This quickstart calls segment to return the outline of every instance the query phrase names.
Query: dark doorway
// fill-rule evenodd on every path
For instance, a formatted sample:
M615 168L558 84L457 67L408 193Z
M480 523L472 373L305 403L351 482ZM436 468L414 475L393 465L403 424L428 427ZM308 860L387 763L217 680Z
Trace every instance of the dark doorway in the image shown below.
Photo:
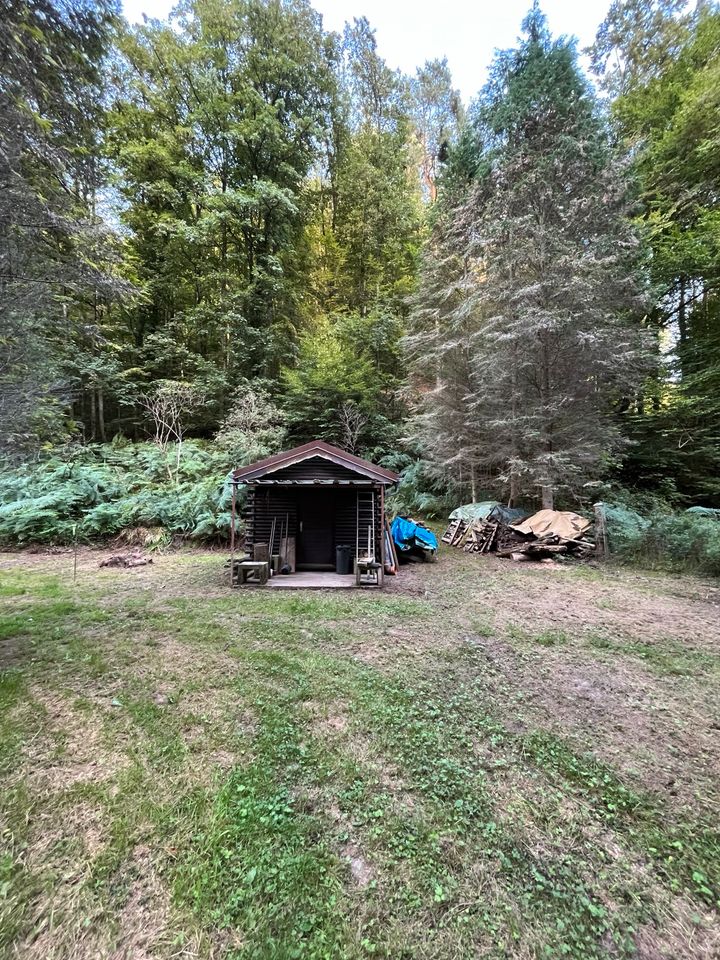
M312 569L335 569L334 542L335 498L330 490L298 491L297 510L298 531L297 554L297 566Z

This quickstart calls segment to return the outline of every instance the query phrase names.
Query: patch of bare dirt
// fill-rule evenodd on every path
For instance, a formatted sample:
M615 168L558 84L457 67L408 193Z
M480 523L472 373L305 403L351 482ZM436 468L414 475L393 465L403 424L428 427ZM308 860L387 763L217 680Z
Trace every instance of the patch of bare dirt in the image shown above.
M429 596L428 587L428 573L437 567L436 563L420 563L402 564L395 576L385 578L385 589L388 595L397 595L425 599Z
M126 767L129 761L127 755L106 745L102 736L103 718L99 711L80 710L73 706L68 696L36 685L32 689L32 697L44 712L43 731L27 742L24 748L26 776L39 788L53 792L63 791L77 784L110 779Z
M340 854L348 863L353 881L360 888L364 888L368 886L374 877L374 869L365 857L357 844L350 842L346 842L340 849Z
M635 936L635 944L638 960L716 960L720 955L720 934L712 916L698 917L696 909L689 903L679 900L673 902L671 909L664 915L660 926L646 924L640 927Z
M114 945L108 960L150 960L158 955L160 946L167 941L170 916L170 897L166 886L160 879L152 860L151 851L146 847L137 847L134 852L129 871L132 877L129 895L118 917L118 930Z
M679 803L698 804L698 795L713 798L717 790L717 771L720 767L720 740L713 726L713 703L718 697L699 690L694 697L687 689L677 692L672 679L655 676L631 659L619 657L607 663L564 647L542 648L536 655L521 654L508 641L474 636L472 643L483 652L496 675L495 685L488 679L488 686L498 689L490 693L500 714L514 713L515 732L525 733L535 728L552 729L561 735L572 734L585 742L594 754L675 804ZM515 693L512 701L501 694L511 690Z
M112 556L115 551L108 545L78 547L77 554L77 577L73 577L75 557L73 547L44 547L0 552L0 569L10 570L32 568L37 571L56 576L69 585L75 584L79 589L101 585L118 599L127 593L135 593L140 589L152 590L158 598L183 598L194 595L200 598L227 597L229 593L223 565L227 557L226 551L216 551L187 548L167 551L154 551L148 554L154 560L152 565L127 568L99 568L99 563Z
M477 558L478 574L471 596L474 602L490 601L498 627L518 625L536 633L546 629L562 629L573 635L593 628L617 637L630 637L636 641L671 638L685 642L692 648L720 652L720 588L696 578L642 577L628 572L611 570L604 574L600 571L592 579L584 579L577 569L560 567L551 569L541 565L524 565L520 570L507 568L508 562L494 558ZM496 591L483 588L489 576L495 587L495 577L507 581L507 588L500 599Z

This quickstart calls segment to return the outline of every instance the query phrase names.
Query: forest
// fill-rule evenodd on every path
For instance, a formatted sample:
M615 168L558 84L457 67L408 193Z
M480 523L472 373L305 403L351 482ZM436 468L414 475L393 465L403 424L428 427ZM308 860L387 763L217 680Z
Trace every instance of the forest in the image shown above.
M720 508L720 9L716 3L678 0L613 0L590 49L581 51L572 37L553 37L537 2L527 13L514 48L496 52L487 80L469 105L462 102L445 59L426 62L410 77L390 68L379 55L373 26L361 16L338 33L328 31L308 0L183 0L167 20L128 25L116 0L2 0L0 123L0 542L13 544L107 537L131 526L154 528L161 542L175 534L219 542L229 530L228 469L308 439L321 438L402 473L394 509L425 517L444 517L449 507L490 496L506 502L588 510L597 499L624 505L649 518L642 537L720 573L720 527L709 508Z

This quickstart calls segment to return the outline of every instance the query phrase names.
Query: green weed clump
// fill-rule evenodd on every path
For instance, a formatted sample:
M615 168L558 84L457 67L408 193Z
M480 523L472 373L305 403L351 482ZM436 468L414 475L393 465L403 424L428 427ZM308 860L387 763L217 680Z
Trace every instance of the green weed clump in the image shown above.
M161 545L177 535L206 543L228 539L230 527L230 487L226 480L229 467L225 456L198 442L186 442L178 466L175 453L165 454L154 444L102 445L80 448L64 459L53 458L25 465L0 467L0 545L21 545L36 543L65 544L77 539L84 542L111 537L129 528L147 528L155 531L154 541Z

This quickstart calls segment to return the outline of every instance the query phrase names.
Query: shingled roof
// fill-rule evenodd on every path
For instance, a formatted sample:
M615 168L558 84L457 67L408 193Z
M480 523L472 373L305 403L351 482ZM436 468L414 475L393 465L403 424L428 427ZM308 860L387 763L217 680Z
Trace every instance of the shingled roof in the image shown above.
M351 454L346 451L320 440L316 440L237 469L233 473L234 483L246 483L256 481L266 476L298 463L314 458L320 458L334 463L366 478L371 482L387 485L397 483L398 474Z

